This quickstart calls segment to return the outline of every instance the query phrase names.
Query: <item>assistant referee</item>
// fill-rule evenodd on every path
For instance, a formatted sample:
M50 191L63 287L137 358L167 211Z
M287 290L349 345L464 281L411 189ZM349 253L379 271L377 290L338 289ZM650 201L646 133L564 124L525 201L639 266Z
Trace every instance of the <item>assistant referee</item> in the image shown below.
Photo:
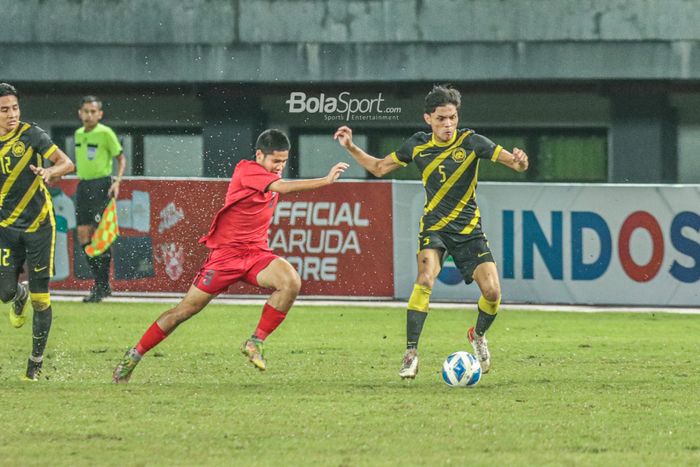
M109 127L99 122L103 117L102 102L98 97L90 95L83 97L78 114L84 126L75 131L75 153L77 172L79 180L76 196L76 212L78 241L83 249L90 244L92 236L110 199L118 197L120 183L126 167L126 159L121 145L114 131ZM109 273L111 258L111 250L109 249L102 254L94 257L86 256L95 281L90 293L83 301L95 303L110 295ZM118 165L116 180L112 181L113 161L116 157Z

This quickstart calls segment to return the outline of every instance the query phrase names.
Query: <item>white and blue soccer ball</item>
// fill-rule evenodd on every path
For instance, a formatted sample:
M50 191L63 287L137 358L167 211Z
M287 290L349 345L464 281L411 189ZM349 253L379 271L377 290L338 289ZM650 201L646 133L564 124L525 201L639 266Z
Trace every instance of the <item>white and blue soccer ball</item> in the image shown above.
M480 381L482 373L481 367L477 358L473 355L465 351L457 351L448 356L444 362L442 368L442 378L448 386L455 387L473 387Z

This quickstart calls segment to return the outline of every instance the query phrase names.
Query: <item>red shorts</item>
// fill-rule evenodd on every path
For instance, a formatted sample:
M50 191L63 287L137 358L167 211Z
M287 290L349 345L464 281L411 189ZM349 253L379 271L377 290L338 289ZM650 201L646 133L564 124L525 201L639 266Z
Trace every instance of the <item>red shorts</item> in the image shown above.
M219 248L211 250L207 259L201 267L193 282L194 286L206 293L216 295L226 291L231 285L239 281L243 281L249 284L259 286L256 278L259 272L266 268L272 261L278 258L271 250L254 248L249 249Z

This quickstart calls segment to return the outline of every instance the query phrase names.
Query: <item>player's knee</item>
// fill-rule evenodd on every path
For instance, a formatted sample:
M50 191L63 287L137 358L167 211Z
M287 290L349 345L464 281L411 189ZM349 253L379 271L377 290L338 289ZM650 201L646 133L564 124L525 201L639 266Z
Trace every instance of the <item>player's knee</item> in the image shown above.
M434 285L437 275L432 273L426 272L420 272L417 277L416 284L432 289Z
M17 284L13 281L12 283L4 284L0 284L0 299L3 303L7 303L14 299L17 291Z
M78 240L81 246L85 246L89 244L90 244L91 236L88 231L84 231L78 230Z
M37 312L46 311L44 310L48 309L51 305L50 293L34 293L30 292L30 299L32 306L33 310Z
M483 297L490 302L500 302L501 297L500 288L498 287L486 287L482 292Z
M288 274L282 279L281 288L286 291L295 296L298 295L301 288L301 279L298 273L295 270L292 274Z

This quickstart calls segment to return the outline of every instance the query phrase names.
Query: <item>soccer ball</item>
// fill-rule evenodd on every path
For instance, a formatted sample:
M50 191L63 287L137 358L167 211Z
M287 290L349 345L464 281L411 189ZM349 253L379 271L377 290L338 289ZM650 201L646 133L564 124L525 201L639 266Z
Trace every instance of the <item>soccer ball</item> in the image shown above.
M444 362L442 368L442 378L448 386L455 387L473 387L480 381L482 372L480 364L477 358L473 355L465 351L457 351L448 356Z

